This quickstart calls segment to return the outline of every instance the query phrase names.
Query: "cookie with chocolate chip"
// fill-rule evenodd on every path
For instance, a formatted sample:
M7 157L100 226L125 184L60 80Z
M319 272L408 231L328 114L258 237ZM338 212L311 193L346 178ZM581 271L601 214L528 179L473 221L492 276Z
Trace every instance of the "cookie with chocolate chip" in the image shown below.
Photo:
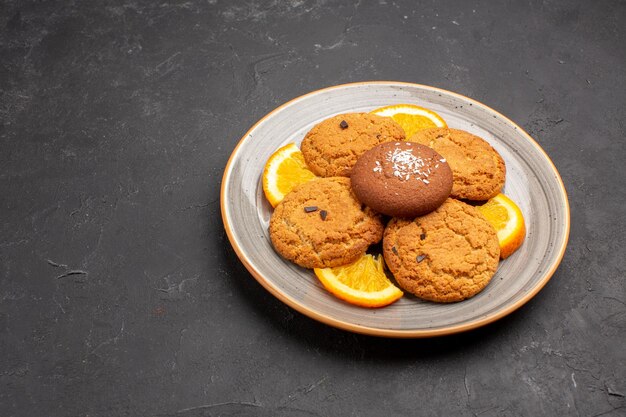
M325 120L313 127L306 135L301 144L301 151L308 166L316 175L324 177L341 176L349 176L351 171L359 156L368 150L381 143L392 141L401 141L405 139L404 130L393 119L366 113L348 113L335 116Z
M363 255L371 244L378 243L382 238L384 226L380 215L360 203L352 191L349 178L341 177L315 178L296 187L277 205L271 217L269 229L271 241L276 251L285 258L305 268L321 268L339 266L354 262Z
M409 220L395 218L390 221L385 230L383 241L383 252L386 263L401 288L425 300L437 302L456 302L472 297L484 289L490 281L497 269L500 251L496 231L476 208L458 200L449 198L436 210L424 216Z
M431 212L441 205L448 197L452 189L453 179L452 171L443 157L429 147L420 144L409 142L388 142L376 146L363 154L358 160L351 173L351 181L352 187L358 199L371 208L380 213L393 217L412 218Z

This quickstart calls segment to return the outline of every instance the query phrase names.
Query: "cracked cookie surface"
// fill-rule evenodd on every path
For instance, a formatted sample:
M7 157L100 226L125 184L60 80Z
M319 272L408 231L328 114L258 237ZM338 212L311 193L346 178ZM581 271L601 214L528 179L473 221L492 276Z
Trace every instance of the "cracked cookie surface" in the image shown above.
M364 254L369 246L381 240L384 227L380 216L359 202L351 189L349 177L331 177L329 178L317 178L296 187L277 205L271 217L269 229L271 241L278 253L285 258L305 268L324 268L344 265L355 261Z
M456 198L472 200L487 200L500 193L505 182L506 169L504 161L497 151L485 140L468 132L462 130L446 128L435 128L419 131L408 140L425 145L433 149L446 159L453 173L453 184L451 196Z
M392 219L387 226L384 233L383 247L384 257L388 267L402 288L422 299L438 302L455 302L470 298L485 288L495 273L498 265L499 257L499 245L495 230L475 207L449 197L437 210L413 220Z
M316 175L324 177L341 176L349 176L354 165L359 157L368 150L381 143L392 141L401 141L405 139L404 130L393 119L366 113L347 113L332 117L321 122L312 128L306 135L301 144L301 150L308 166Z

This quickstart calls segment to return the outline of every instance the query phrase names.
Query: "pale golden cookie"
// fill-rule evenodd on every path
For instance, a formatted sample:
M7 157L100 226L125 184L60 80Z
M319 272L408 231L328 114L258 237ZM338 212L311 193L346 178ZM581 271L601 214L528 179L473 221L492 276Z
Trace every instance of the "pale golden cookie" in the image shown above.
M447 128L434 128L419 131L411 137L410 141L419 143L431 147L446 159L452 170L454 179L451 196L456 198L472 200L487 200L500 193L505 182L506 169L505 164L498 152L494 149L483 139L466 131Z
M285 258L305 268L321 268L339 266L351 263L364 255L369 245L381 241L384 226L379 215L359 202L350 187L350 179L342 177L317 178L296 187L277 205L271 217L269 229L271 240L277 252Z
M301 144L301 150L308 166L316 175L325 177L338 176L349 176L352 168L360 155L379 144L390 141L400 141L405 139L404 131L393 119L365 113L348 113L335 116L325 120L313 127L306 135Z
M498 265L499 257L499 244L495 230L475 207L454 199L448 199L436 210L426 215L412 220L392 219L385 229L383 244L384 259L399 285L405 290L423 299L438 302L454 302L463 300L473 296L485 288L495 273Z

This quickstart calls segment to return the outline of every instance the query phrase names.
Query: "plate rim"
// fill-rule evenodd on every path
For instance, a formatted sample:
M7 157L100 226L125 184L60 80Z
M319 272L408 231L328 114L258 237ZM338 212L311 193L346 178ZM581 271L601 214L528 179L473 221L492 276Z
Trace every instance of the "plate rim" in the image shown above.
M472 330L492 323L514 312L533 298L547 283L556 271L564 256L569 238L570 232L570 208L565 187L559 172L551 159L540 145L523 129L509 118L483 103L461 94L440 88L417 83L397 81L361 81L335 85L318 89L291 99L275 108L266 114L250 127L241 138L231 153L224 169L220 190L220 206L223 225L230 243L237 256L244 266L263 287L282 302L299 312L315 320L339 329L372 336L399 338L424 338L455 334ZM245 141L258 126L273 115L295 102L310 96L331 90L368 85L415 87L449 95L468 101L472 104L486 108L512 125L544 156L557 180L564 204L565 223L564 238L556 256L549 269L545 270L544 277L519 300L507 307L492 314L481 317L467 323L449 326L437 329L424 329L408 330L386 329L361 325L340 320L307 307L292 299L280 291L271 283L251 264L241 248L237 245L233 230L229 222L226 209L226 185L232 171L232 164Z

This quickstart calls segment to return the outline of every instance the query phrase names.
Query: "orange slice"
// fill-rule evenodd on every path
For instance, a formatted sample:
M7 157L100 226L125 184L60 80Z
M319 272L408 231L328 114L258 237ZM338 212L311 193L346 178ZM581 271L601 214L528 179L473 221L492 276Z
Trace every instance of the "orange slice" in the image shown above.
M390 304L402 297L403 292L391 283L384 272L384 261L381 255L375 256L366 254L355 262L344 266L329 268L315 268L314 272L326 289L337 297L352 304L365 307L382 307Z
M499 194L489 200L483 205L477 207L480 211L494 227L496 229L500 246L500 258L505 259L521 246L525 237L526 232L524 219L521 211L517 205L509 198L503 194Z
M418 106L410 104L399 104L378 108L370 113L385 117L390 117L396 121L405 131L407 141L412 137L417 131L430 128L443 127L447 127L446 121L436 113L428 109Z
M270 204L274 207L296 186L316 177L308 168L301 152L295 144L291 143L279 149L270 156L264 168L262 180L263 189L266 197Z

